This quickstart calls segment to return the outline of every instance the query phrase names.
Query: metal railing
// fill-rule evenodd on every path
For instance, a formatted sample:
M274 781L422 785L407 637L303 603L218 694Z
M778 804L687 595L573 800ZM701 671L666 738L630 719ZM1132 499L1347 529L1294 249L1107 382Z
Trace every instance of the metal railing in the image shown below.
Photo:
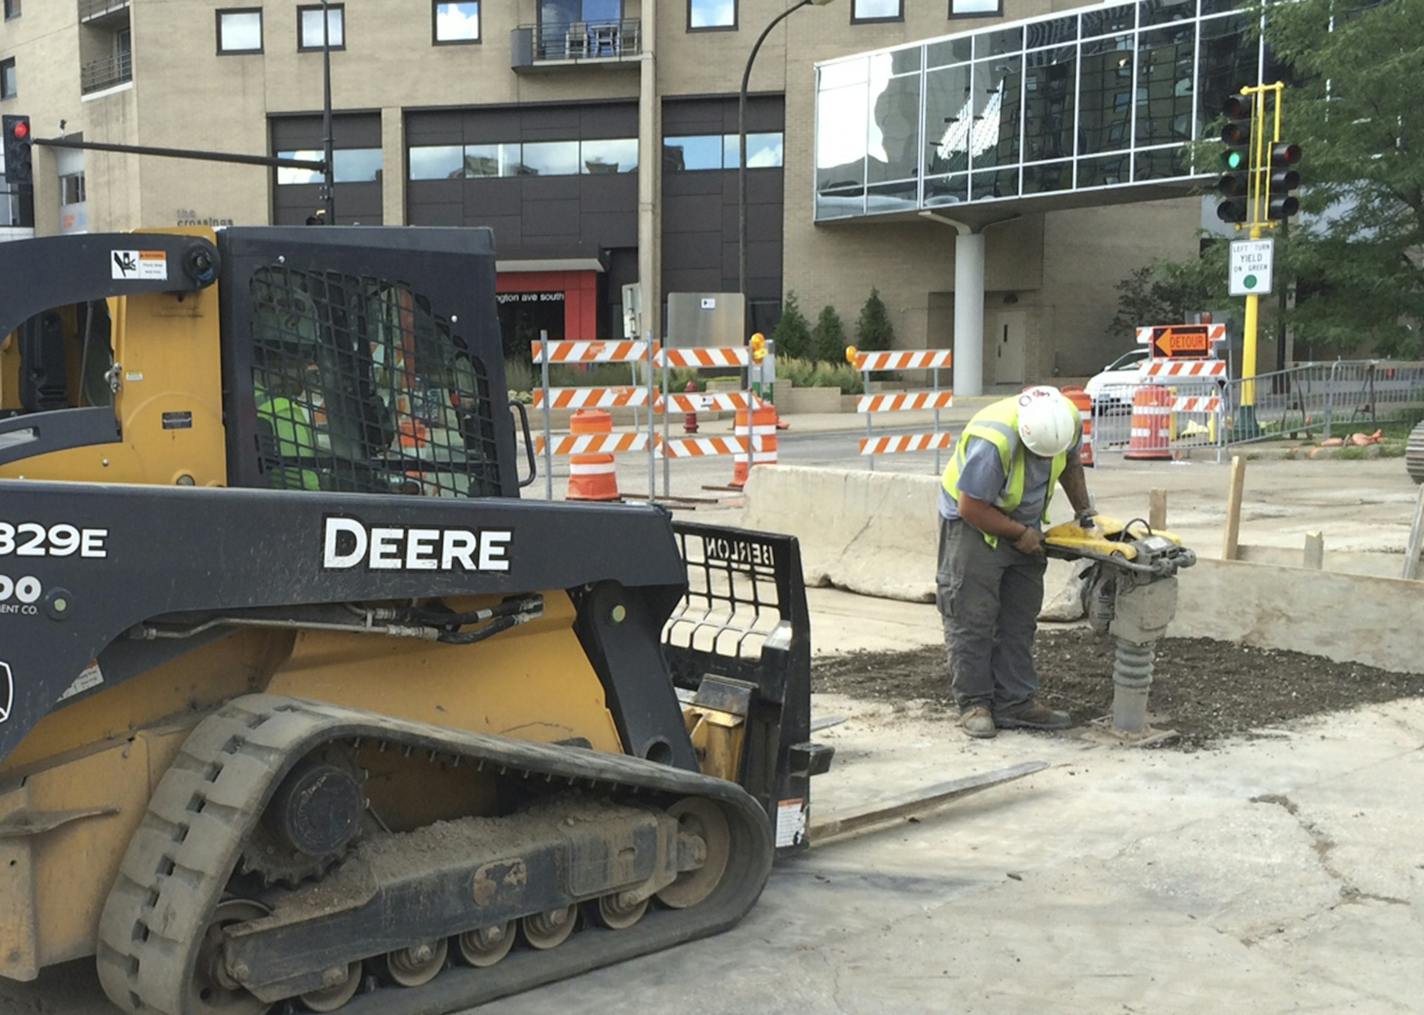
M81 69L81 91L86 94L131 81L133 76L132 55L125 53L85 63Z
M130 7L130 0L78 0L78 15L80 22L83 22L126 10Z
M584 21L547 25L521 25L514 32L514 67L527 66L537 63L618 61L641 54L641 23L639 18L603 21Z
M1116 453L1132 458L1164 458L1189 449L1215 449L1219 461L1228 447L1285 439L1328 439L1349 430L1374 429L1385 423L1414 420L1424 416L1424 362L1387 360L1341 360L1306 364L1259 375L1248 382L1238 378L1162 380L1155 384L1113 385L1100 390L1093 408L1095 451L1100 461ZM1139 391L1151 386L1155 396L1139 400Z

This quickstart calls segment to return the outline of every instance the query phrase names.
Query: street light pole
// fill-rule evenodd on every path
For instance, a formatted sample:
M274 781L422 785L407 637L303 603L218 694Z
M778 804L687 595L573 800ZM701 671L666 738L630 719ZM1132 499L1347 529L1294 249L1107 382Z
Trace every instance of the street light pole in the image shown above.
M333 134L329 0L322 0L324 101L323 106L323 140L325 169L322 193L323 206L327 225L335 225L334 167L333 162L334 139Z
M747 204L747 148L746 111L750 78L754 62L762 45L773 29L792 14L804 7L812 5L824 6L832 0L800 0L796 4L788 8L773 19L759 35L748 57L741 82L738 110L739 159L738 174L738 290L744 302L743 338L745 342L750 325L750 304L748 294Z

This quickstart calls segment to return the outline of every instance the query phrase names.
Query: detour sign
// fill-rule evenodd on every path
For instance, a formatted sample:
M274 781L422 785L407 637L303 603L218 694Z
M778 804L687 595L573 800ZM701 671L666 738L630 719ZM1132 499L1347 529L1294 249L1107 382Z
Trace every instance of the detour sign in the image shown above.
M1184 359L1210 358L1213 354L1213 346L1225 339L1225 324L1182 324L1137 328L1138 343L1148 345L1153 358Z

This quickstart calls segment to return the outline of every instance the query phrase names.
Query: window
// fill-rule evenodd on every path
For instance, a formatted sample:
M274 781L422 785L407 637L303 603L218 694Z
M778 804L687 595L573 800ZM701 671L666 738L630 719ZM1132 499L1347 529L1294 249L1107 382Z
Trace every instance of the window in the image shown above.
M262 15L260 7L238 9L220 10L216 11L217 29L217 51L219 55L261 53L263 49L262 28Z
M1002 0L950 0L949 18L967 17L981 17L1002 16Z
M463 151L459 145L452 146L419 146L409 148L409 178L414 181L429 180L459 179L464 176Z
M480 43L480 3L474 0L467 2L435 2L433 6L433 21L434 45Z
M783 163L783 135L779 132L774 133L747 133L747 164L749 169L768 168L780 168ZM726 134L723 139L723 168L736 170L739 160L739 134Z
M299 52L323 51L323 39L322 8L318 6L298 7L299 19ZM344 30L344 4L330 4L327 9L327 28L330 48L334 50L345 49Z
M17 83L16 62L15 58L0 60L0 100L14 98L17 94Z
M673 172L737 169L738 163L739 135L734 133L722 135L703 135L668 137L664 139L664 169ZM783 136L781 132L747 133L748 169L779 168L783 165Z
M463 177L468 178L488 178L511 177L519 174L521 167L521 155L519 143L503 143L501 144L468 145L463 148Z
M558 176L632 173L638 169L638 144L635 138L605 140L489 143L480 144L410 147L409 152L409 179L414 181L509 178L519 176Z
M581 172L586 175L626 173L636 171L638 164L638 143L636 139L618 139L616 140L590 140L582 142L580 155Z
M903 20L903 0L852 0L851 9L851 19L853 23Z
M364 148L360 149L338 149L333 152L333 183L375 182L379 180L383 164L383 154L380 148ZM321 184L324 175L319 170L288 167L277 167L277 182L279 186L310 184ZM280 158L320 161L323 157L322 150L282 150L275 154Z
M520 175L554 176L559 175L577 175L579 171L579 146L577 141L563 141L523 143L519 171Z
M4 20L10 20L19 17L21 13L21 0L4 0Z
M737 28L737 0L688 0L688 30L733 29Z

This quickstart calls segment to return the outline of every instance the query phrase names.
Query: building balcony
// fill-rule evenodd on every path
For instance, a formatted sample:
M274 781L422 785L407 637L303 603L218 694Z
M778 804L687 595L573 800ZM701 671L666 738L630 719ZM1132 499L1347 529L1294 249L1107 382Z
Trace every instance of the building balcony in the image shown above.
M132 55L125 53L85 63L81 69L81 92L87 94L103 90L131 81L133 77Z
M597 65L611 66L636 65L641 55L641 22L635 18L615 21L575 22L556 25L522 25L512 31L512 68L517 72L572 66Z
M78 0L78 16L81 24L100 25L121 20L127 21L131 0Z

